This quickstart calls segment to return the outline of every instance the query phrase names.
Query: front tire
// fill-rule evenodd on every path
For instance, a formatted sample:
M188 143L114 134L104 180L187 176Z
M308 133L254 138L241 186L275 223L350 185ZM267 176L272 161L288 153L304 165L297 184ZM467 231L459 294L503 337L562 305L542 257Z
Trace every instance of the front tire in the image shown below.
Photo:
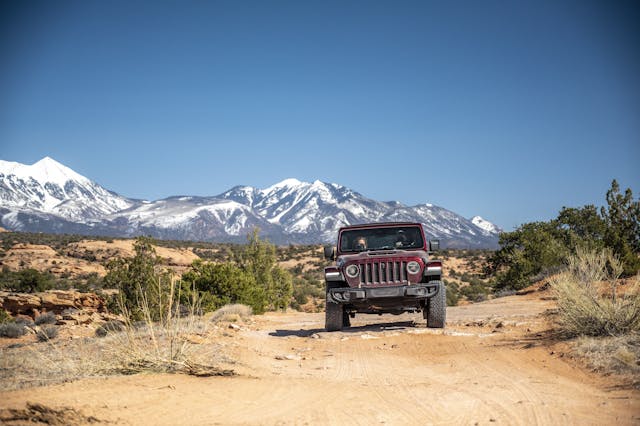
M427 320L427 327L432 328L444 328L446 320L446 287L441 281L437 281L431 283L439 283L438 291L436 295L427 300L427 305L423 313L424 318Z
M345 316L343 306L340 304L330 301L328 296L326 300L325 317L325 327L326 331L340 331L344 324L345 320Z

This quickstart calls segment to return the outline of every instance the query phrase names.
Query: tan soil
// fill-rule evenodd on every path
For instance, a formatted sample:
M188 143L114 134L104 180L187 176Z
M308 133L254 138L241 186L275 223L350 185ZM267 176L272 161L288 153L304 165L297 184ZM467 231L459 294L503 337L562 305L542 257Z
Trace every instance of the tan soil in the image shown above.
M84 240L79 242L68 244L70 250L80 252L92 252L100 262L105 262L113 258L119 257L126 258L135 256L133 246L135 240L114 240L109 242L98 240ZM188 249L179 249L154 246L157 255L163 259L163 265L168 266L177 271L181 272L190 266L194 260L200 258Z
M54 274L67 274L74 277L95 272L101 276L105 275L107 271L104 265L110 260L119 257L125 258L134 256L133 244L135 240L114 240L110 242L98 240L84 240L79 242L69 244L59 253L47 245L23 244L17 244L6 251L1 263L10 269L15 271L28 268L32 268L42 272L48 271ZM162 266L170 268L178 273L184 272L198 256L188 249L182 249L168 248L155 246L157 255L162 258ZM95 261L89 261L85 259L89 255L95 256Z
M640 391L619 387L614 379L601 377L580 368L563 353L564 346L549 339L546 310L554 307L554 302L537 292L448 309L447 329L443 330L428 329L419 315L386 316L357 316L348 330L332 333L323 332L323 314L292 313L257 316L247 325L230 329L225 338L238 376L199 378L190 376L149 374L85 380L53 386L0 393L0 408L24 410L28 401L58 410L73 408L80 418L93 418L118 424L224 424L311 424L390 424L394 425L421 424L623 425L640 423Z
M7 267L11 270L18 270L30 268L43 272L48 271L55 274L61 274L66 273L74 276L83 274L96 273L103 276L106 272L105 267L96 262L92 262L82 259L60 255L52 248L46 245L24 244L16 244L7 251L2 261L2 265Z

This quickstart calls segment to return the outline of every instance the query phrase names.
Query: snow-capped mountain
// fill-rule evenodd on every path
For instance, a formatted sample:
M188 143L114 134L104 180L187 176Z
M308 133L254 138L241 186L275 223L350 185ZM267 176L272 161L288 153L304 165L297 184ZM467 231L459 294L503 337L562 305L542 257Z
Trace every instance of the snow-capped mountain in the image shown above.
M478 227L486 231L487 235L496 234L503 232L501 228L490 222L484 219L480 216L476 216L471 219L472 223Z
M255 227L259 227L264 233L277 234L280 228L273 225L263 218L259 216L248 206L234 201L212 197L178 196L150 202L144 202L136 207L107 216L106 220L112 223L123 223L127 225L126 235L130 236L142 234L155 236L159 238L210 241L218 241L235 240L239 238L245 239L246 235Z
M229 191L219 195L219 198L230 199L250 206L258 214L273 224L280 224L288 234L297 234L316 235L321 241L330 241L334 238L339 227L355 223L374 222L380 219L392 206L388 204L369 199L345 187L335 184L329 184L318 181L311 183L301 182L295 179L287 179L263 190L247 187L236 187Z
M45 157L31 166L19 163L0 160L0 197L1 207L19 212L29 212L53 215L74 222L84 222L89 220L100 219L104 216L133 206L136 202L109 191L49 157Z
M262 235L279 244L333 242L339 227L351 224L382 221L403 221L422 222L432 238L440 238L444 247L496 247L500 228L477 216L470 220L446 209L429 204L407 206L399 202L379 202L338 184L317 181L309 183L289 178L264 189L247 186L237 186L219 195L211 197L177 196L155 201L132 200L111 192L52 159L47 157L31 166L0 160L0 225L11 230L42 232L58 232L118 236L152 235L158 238L210 241L242 241L255 226L259 227Z

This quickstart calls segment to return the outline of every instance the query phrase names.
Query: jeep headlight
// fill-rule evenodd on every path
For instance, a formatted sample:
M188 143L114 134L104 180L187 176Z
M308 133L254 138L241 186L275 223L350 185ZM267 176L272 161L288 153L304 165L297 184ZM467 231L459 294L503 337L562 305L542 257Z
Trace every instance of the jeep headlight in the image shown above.
M345 271L346 275L350 278L354 278L358 276L360 271L359 267L356 265L350 265L346 267Z
M406 268L408 273L411 274L417 274L420 270L420 264L416 261L410 261L409 263L408 261Z

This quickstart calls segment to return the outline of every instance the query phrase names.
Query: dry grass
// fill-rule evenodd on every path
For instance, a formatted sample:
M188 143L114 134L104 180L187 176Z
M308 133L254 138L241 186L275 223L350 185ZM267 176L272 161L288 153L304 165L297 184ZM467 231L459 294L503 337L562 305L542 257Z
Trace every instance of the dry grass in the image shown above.
M4 390L52 384L85 378L146 372L181 373L199 376L234 375L233 370L218 368L222 364L234 363L224 356L212 333L212 323L193 313L198 312L198 303L194 300L188 316L178 316L178 305L173 303L176 287L172 284L166 306L174 307L165 311L158 322L151 321L151 313L148 305L143 306L145 321L135 324L125 320L122 330L112 326L107 332L96 337L61 341L45 341L41 343L31 343L0 349L0 384Z
M252 309L250 306L239 304L232 304L230 305L226 305L219 309L214 312L210 317L210 321L214 323L221 322L237 322L245 320L250 317L253 313Z
M101 347L90 339L78 339L70 341L51 341L39 343L31 343L15 345L0 350L0 380L3 390L7 390L46 385L65 382L82 378L99 376L97 366L101 361Z
M27 402L25 409L20 409L0 408L0 423L10 425L38 424L59 425L74 425L83 424L100 423L100 420L92 416L85 416L81 411L68 407L64 407L56 409L40 404Z
M58 336L59 332L58 327L51 325L46 325L39 327L35 335L39 341L44 342L54 339Z
M173 278L168 289L163 289L158 281L158 291L163 293L160 299L165 301L156 307L152 307L142 291L139 303L144 319L142 326L125 321L124 331L119 333L111 333L104 339L108 345L107 354L112 363L103 367L104 372L130 374L146 371L174 373L179 372L201 376L230 375L234 372L227 370L221 370L216 367L215 345L202 344L210 337L209 323L200 316L200 301L194 297L187 309L188 313L184 316L183 307L178 304L180 287ZM131 318L123 303L120 308L125 314L125 318ZM158 316L152 309L159 309ZM152 321L155 316L160 321Z
M594 252L579 250L576 255L570 258L567 270L551 280L551 286L558 300L560 324L562 331L570 336L617 336L634 332L640 332L640 280L637 276L635 282L623 294L619 294L619 279L622 269L621 263L610 251Z
M640 335L635 333L624 336L612 337L582 337L576 340L574 347L574 353L585 361L590 368L604 374L615 374L622 377L633 386L640 388Z
M55 340L38 343L31 343L0 349L0 386L6 390L66 382L84 378L147 372L183 373L199 376L224 375L232 375L234 371L218 368L219 364L233 364L231 360L225 357L221 349L208 332L209 323L200 317L177 318L166 324L155 323L151 325L145 324L138 328L127 326L120 332L111 332L104 337L95 337L61 341Z
M109 361L103 364L99 371L105 374L132 374L142 372L184 373L201 376L212 375L232 375L232 371L219 369L216 365L221 359L218 346L212 342L208 323L198 316L191 315L182 318L173 317L163 322L145 322L141 327L126 326L123 332L109 333L104 339L104 352Z
M578 337L573 343L573 355L581 359L592 369L604 374L614 374L620 376L622 380L636 387L640 387L640 276L621 291L619 277L623 268L620 262L609 250L598 252L578 250L577 254L569 259L567 271L551 279L551 287L557 297L559 318L561 330L567 336Z

